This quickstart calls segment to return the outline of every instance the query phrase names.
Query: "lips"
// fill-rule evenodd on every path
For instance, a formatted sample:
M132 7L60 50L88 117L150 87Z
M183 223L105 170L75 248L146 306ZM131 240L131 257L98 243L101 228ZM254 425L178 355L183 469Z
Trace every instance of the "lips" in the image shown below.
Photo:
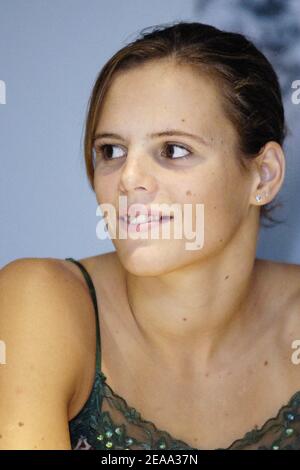
M161 211L150 210L152 209L147 210L147 208L144 210L130 210L130 207L128 211L128 212L119 213L119 217L123 217L125 220L143 215L147 217L157 218L161 219L166 217L169 218L173 218L173 215L166 214Z
M140 220L140 223L144 223L148 222L161 220L167 218L174 217L161 214L152 214L148 215L144 214L139 214L135 216L129 216L127 215L123 217L124 220L129 221L136 220Z
M150 214L152 215L139 214L139 215L131 217L127 215L123 216L120 216L121 219L129 224L135 225L155 222L159 222L164 221L169 219L173 219L173 215L156 214L156 215Z
M173 216L168 216L161 214L158 219L157 217L153 220L144 215L140 215L135 218L131 218L132 222L125 217L119 217L121 224L129 233L134 232L134 233L148 231L152 227L153 229L157 228L162 224L166 223L169 221L173 220Z

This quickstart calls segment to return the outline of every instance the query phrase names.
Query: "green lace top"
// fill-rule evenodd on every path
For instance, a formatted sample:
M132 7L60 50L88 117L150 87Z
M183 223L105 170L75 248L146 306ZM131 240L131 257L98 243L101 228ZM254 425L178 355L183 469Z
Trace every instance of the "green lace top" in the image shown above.
M93 386L87 401L77 415L69 421L71 444L73 450L108 450L112 449L133 450L156 450L163 449L170 450L174 449L183 450L201 449L193 447L187 443L171 435L165 430L158 429L155 424L143 418L138 410L126 403L125 399L115 393L107 382L106 377L101 370L101 351L100 332L96 292L91 278L85 267L78 261L72 258L64 258L73 262L80 268L89 288L95 309L97 330L96 331L96 368ZM247 450L252 449L295 449L300 450L300 389L290 399L287 403L280 408L277 415L267 420L261 428L256 427L248 432L242 437L234 441L226 450L243 449Z

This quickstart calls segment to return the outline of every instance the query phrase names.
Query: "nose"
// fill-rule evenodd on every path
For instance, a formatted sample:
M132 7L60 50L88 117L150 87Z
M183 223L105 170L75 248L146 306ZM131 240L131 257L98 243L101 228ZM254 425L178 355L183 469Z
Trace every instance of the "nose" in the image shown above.
M123 165L121 170L120 177L119 185L122 192L127 193L131 191L142 190L152 192L155 187L155 179L150 157L144 152L135 152L127 155L125 164Z

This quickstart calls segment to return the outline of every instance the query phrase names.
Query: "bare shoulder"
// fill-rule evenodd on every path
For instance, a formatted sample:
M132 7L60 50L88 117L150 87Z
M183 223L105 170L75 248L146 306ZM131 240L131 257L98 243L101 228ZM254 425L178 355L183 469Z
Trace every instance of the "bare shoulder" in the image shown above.
M260 282L269 293L270 295L270 301L273 299L275 303L289 301L296 300L300 292L300 265L291 263L279 262L271 260L257 259L256 262L260 272Z
M31 299L33 303L40 302L45 303L51 298L51 305L56 322L61 322L66 321L66 315L59 315L60 312L67 307L71 310L75 306L75 314L78 309L76 307L79 301L79 308L84 304L84 298L81 302L82 295L86 290L83 288L84 284L80 282L78 277L70 270L66 269L61 259L53 258L20 258L12 261L4 266L0 271L0 286L3 296L9 300L13 298L13 292L18 293L28 300ZM70 327L72 325L76 326L76 322L71 321Z
M33 379L35 373L39 375L39 381L36 387L47 387L53 385L53 390L61 400L60 406L66 406L66 419L72 405L90 384L93 378L95 353L95 317L91 300L89 293L84 285L72 271L66 268L62 260L54 258L22 258L11 261L0 270L0 321L1 339L5 341L8 360L6 368L7 375L11 378L5 382L13 384L17 381L16 392L26 386L27 381ZM37 396L43 391L36 392ZM18 358L22 357L22 363Z
M279 359L282 364L285 371L289 376L292 383L299 387L300 383L300 368L294 366L291 358L294 350L293 345L295 341L300 340L300 265L292 263L286 263L267 260L261 260L263 269L262 272L266 278L265 289L265 293L272 310L275 314L269 316L272 324L272 340L275 347L274 353Z
M84 344L78 318L80 306L85 305L83 301L84 292L81 297L79 283L61 268L61 264L55 259L20 258L9 263L0 270L0 323L1 339L6 345L6 363L1 365L0 386L0 432L1 436L0 449L70 449L70 439L68 425L68 408L77 392L82 377Z
M57 341L56 354L63 350L64 342L73 350L72 355L64 355L64 361L67 367L77 368L80 363L77 351L83 351L85 344L81 349L82 334L80 333L85 325L91 326L88 316L90 310L92 318L93 312L88 292L71 271L65 268L60 259L52 258L19 258L5 265L0 271L0 284L1 312L2 322L7 322L12 329L15 325L15 334L22 335L18 322L28 322L36 335L42 335L46 332L52 333L53 342ZM12 315L4 315L9 311Z
M265 271L272 271L277 275L279 276L284 275L288 273L297 275L297 273L300 273L300 264L284 262L276 261L267 259L257 258L256 261L259 265L260 264Z
M278 283L276 284L278 287L278 298L282 297L284 300L285 309L282 310L282 315L279 317L281 321L279 321L280 327L284 341L290 342L294 338L300 339L300 264L280 263L279 267L275 266L278 271Z
M21 344L27 334L27 327L31 328L31 344L35 339L43 337L53 342L53 355L59 355L64 346L71 346L76 328L76 323L73 319L76 314L78 295L74 286L75 281L61 268L60 264L56 259L48 258L22 258L11 261L0 270L0 308L1 336L5 335L8 340L12 337L17 344ZM66 356L65 361L70 360L70 356Z
M261 260L257 260L261 267L261 278L264 283L265 295L268 295L268 300L270 305L284 307L286 312L293 313L300 305L300 265L292 263L278 262L270 260Z

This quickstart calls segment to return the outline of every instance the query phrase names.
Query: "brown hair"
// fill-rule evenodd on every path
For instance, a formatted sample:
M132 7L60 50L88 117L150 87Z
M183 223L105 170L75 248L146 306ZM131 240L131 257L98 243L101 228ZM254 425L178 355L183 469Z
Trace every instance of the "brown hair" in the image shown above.
M251 41L242 34L224 31L210 25L194 22L179 21L171 24L161 25L143 29L136 39L119 50L106 62L95 81L88 105L84 141L85 164L89 183L94 191L94 176L93 143L98 117L105 93L117 72L131 69L151 60L174 59L176 63L187 64L197 67L203 72L208 72L221 86L226 116L234 125L239 137L237 152L238 161L242 169L247 170L247 160L255 158L266 143L272 140L282 145L288 130L286 125L279 81L275 71L265 55L257 49ZM271 202L260 207L260 216L273 224L282 222L271 217L271 211L283 204Z

